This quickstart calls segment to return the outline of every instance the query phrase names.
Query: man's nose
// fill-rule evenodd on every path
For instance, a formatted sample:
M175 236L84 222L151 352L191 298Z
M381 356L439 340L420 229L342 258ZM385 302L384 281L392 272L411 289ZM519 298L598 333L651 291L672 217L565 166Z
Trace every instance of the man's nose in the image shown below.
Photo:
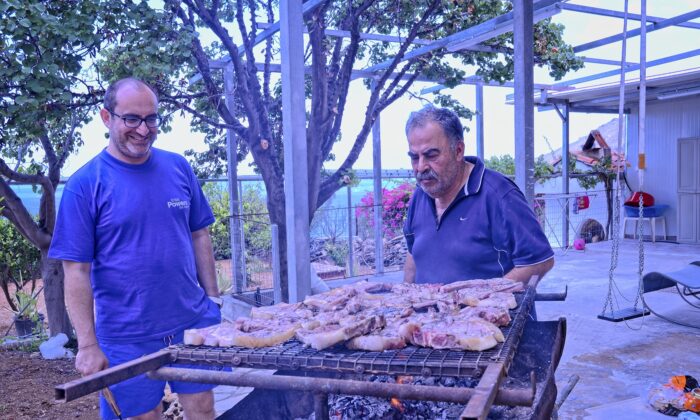
M418 173L422 173L426 171L429 167L425 158L421 156L420 155L416 161L415 168L415 169Z
M150 130L145 121L142 120L140 125L134 129L138 132L137 133L143 136L145 136L149 134Z

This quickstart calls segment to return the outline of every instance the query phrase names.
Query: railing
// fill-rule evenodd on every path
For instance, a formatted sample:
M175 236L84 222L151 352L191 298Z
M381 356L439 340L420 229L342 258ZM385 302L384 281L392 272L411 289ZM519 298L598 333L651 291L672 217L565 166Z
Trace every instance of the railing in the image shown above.
M384 271L397 271L402 269L405 258L405 247L401 230L404 215L399 219L395 213L390 220L385 217L381 226L375 227L371 215L379 205L361 203L363 196L372 195L372 171L356 171L354 175L360 182L340 189L321 207L316 210L310 229L310 246L312 266L322 279L341 278L376 274L379 267ZM211 228L214 243L220 287L232 284L231 252L227 238L230 233L229 226L233 217L240 220L245 267L244 286L241 291L272 288L275 272L274 263L272 226L265 208L265 193L260 177L243 176L238 179L240 206L234 214L218 214L217 225ZM213 208L228 208L227 195L227 181L218 179L202 180L208 184L216 184L215 188L204 187ZM413 182L412 171L384 171L382 187L389 190L405 182ZM375 230L380 230L385 241L382 265L377 267L374 249Z

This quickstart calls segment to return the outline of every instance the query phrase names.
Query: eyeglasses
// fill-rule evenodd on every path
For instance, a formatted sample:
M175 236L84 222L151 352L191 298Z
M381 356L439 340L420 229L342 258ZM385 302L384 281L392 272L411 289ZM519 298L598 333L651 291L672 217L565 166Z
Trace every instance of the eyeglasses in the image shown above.
M155 128L160 125L162 120L161 116L157 115L152 115L145 118L141 118L137 116L131 115L122 116L117 114L110 110L105 108L110 114L123 120L126 127L131 128L139 128L144 121L148 128Z

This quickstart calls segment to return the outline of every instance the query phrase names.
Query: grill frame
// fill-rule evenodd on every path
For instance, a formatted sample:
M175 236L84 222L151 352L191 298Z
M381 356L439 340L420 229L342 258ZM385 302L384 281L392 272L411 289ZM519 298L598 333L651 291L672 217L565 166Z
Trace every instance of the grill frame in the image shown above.
M388 375L452 376L461 377L479 377L490 364L502 363L506 374L513 359L536 294L534 287L527 287L524 292L515 293L518 307L510 311L512 320L508 327L501 327L506 340L492 349L480 352L453 350L440 350L411 346L398 350L388 350L380 352L349 350L338 346L319 351L305 346L300 341L292 340L277 346L252 349L240 347L203 347L179 345L171 346L167 349L178 364L202 364L263 369L290 370L299 370L354 374L365 373Z

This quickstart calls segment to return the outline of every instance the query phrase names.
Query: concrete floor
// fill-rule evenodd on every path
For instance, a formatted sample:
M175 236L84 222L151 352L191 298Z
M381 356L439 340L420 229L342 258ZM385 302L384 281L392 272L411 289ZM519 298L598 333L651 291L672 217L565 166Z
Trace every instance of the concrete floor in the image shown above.
M542 320L566 317L568 329L565 349L556 375L560 390L572 375L578 375L580 380L560 409L560 419L628 419L667 418L646 407L645 401L648 387L654 384L665 383L672 375L687 374L700 378L700 330L672 324L653 315L625 322L616 323L599 320L608 291L611 248L611 241L588 245L585 251L558 252L554 269L543 279L538 288L538 292L561 291L568 285L568 296L565 302L537 302L538 318ZM644 272L677 270L692 261L700 260L700 246L644 242ZM632 307L638 282L639 254L638 240L625 239L621 242L618 267L613 278L624 298L618 292L615 307ZM700 311L684 303L677 294L667 289L645 295L649 304L655 308L700 327Z
M688 374L700 379L700 330L672 324L653 315L625 322L616 323L599 320L608 291L612 242L588 244L585 251L557 251L555 267L538 285L538 292L560 292L568 286L568 296L565 302L537 302L537 311L539 320L554 320L564 316L567 320L566 346L557 372L557 381L560 391L572 375L578 375L580 380L559 410L559 419L645 419L668 418L650 409L645 402L647 390L652 385L667 382L672 375ZM616 284L614 304L616 308L632 307L637 287L639 263L639 245L637 240L625 239L620 244L618 267L613 278ZM700 246L644 242L644 272L677 270L692 261L700 260ZM681 300L677 294L666 289L648 294L646 300L654 307L700 327L700 310L694 309ZM228 388L221 390L217 413L246 394ZM401 281L402 272L386 273L375 280L388 282Z

